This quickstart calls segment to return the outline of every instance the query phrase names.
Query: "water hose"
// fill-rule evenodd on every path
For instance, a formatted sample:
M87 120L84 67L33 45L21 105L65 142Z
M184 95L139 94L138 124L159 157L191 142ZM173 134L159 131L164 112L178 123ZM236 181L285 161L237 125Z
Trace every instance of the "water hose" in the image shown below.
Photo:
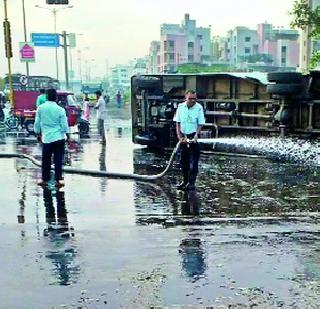
M105 171L93 170L75 168L68 166L63 166L63 171L68 174L74 174L90 176L99 177L103 177L119 179L130 179L144 181L154 181L166 175L168 172L173 162L173 160L180 147L180 142L178 142L175 147L171 155L168 163L165 169L161 173L154 175L144 175L124 173L109 172ZM29 155L18 153L0 153L0 158L17 158L26 159L32 162L35 166L41 167L41 161L40 161ZM52 166L51 169L55 169Z

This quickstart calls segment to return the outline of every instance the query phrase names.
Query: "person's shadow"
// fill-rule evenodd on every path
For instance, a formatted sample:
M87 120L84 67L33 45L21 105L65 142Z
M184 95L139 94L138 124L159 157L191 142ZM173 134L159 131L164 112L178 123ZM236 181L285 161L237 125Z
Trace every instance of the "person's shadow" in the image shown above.
M195 217L199 215L199 209L201 205L201 202L197 194L196 190L190 190L192 191L183 192L183 194L181 202L181 214L184 215Z
M199 237L195 238L191 232L189 237L182 240L179 247L179 251L182 261L182 270L185 275L193 281L196 281L200 279L207 269L206 254L203 242ZM183 192L181 204L181 214L186 216L197 217L199 214L199 210L201 203L196 191Z
M75 259L77 250L74 246L74 242L69 241L71 237L74 237L74 232L73 228L69 226L65 201L65 192L61 191L55 191L56 204L56 208L55 210L53 199L53 192L49 188L45 187L43 191L43 197L46 215L46 222L47 226L44 230L44 236L48 237L50 248L45 255L52 263L54 265L53 274L56 279L55 284L64 285L69 285L76 281L80 271L80 267L75 264Z
M99 170L102 171L107 171L106 160L106 145L102 144L101 147L101 151L99 157ZM106 191L107 183L107 179L106 177L102 177L100 180L100 188L101 192L105 192Z

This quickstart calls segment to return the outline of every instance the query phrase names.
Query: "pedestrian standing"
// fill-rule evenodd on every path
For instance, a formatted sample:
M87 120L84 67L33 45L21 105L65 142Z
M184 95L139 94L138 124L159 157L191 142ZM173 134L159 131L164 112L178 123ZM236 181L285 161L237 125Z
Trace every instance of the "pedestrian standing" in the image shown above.
M47 101L47 97L45 93L45 89L40 89L39 92L39 94L36 101L36 108L40 107L39 106Z
M116 99L117 107L120 108L121 108L122 98L120 91L121 90L119 90L116 95Z
M84 99L83 105L83 109L84 113L83 118L88 122L90 122L90 116L91 108L88 96L86 95Z
M55 174L55 185L58 187L64 186L62 179L62 163L64 155L65 143L65 138L70 143L69 127L65 110L57 104L57 93L55 89L49 89L47 92L47 101L39 106L37 110L34 127L34 131L37 136L38 141L42 143L42 180L38 185L46 186L50 178L51 163L53 158Z
M97 91L96 94L97 102L95 106L95 107L97 110L97 111L98 131L100 136L100 141L102 144L106 144L105 130L104 123L105 125L106 115L106 103L102 96L102 95L101 91Z
M205 123L204 111L202 105L196 102L197 97L195 91L190 90L186 92L186 101L180 104L179 105L175 115L174 120L176 123L176 132L178 139L181 143L181 165L183 177L183 181L177 186L177 189L189 191L195 189L195 184L198 172L198 164L200 155L200 151L198 142L198 137L202 128Z

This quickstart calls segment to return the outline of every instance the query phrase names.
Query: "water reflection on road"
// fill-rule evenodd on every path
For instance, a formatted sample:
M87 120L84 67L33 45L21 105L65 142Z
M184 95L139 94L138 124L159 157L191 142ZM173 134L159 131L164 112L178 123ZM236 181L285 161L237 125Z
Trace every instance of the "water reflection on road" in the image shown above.
M41 171L24 160L0 160L1 177L0 238L0 263L3 267L0 294L4 307L34 307L40 304L46 307L77 304L84 307L91 306L117 308L121 306L136 308L174 304L199 306L230 305L277 307L281 306L301 308L316 306L319 302L320 270L319 252L320 238L319 233L320 177L317 170L302 165L273 162L269 160L203 155L201 160L197 191L186 193L175 190L178 179L178 164L174 165L171 174L154 184L65 174L66 187L59 191L36 187ZM108 129L107 145L99 144L93 133L90 138L75 142L71 148L72 165L83 168L142 174L153 174L163 170L170 154L157 154L131 144L130 122L113 119ZM0 145L0 151L18 151L40 157L40 148L32 138L23 139L7 138ZM19 289L21 297L15 297ZM33 286L28 282L32 276Z

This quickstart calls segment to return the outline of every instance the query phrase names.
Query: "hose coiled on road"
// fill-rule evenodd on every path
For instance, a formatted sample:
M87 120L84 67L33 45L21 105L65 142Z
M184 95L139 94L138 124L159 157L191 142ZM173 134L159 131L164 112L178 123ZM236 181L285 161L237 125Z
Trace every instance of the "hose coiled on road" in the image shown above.
M180 146L180 142L178 142L175 147L171 155L168 163L165 169L161 173L154 175L144 175L124 173L109 172L96 170L80 169L67 166L63 166L63 171L68 174L74 174L90 176L97 177L102 177L118 179L128 179L144 181L154 181L166 175L168 172L173 162L175 156L178 151ZM0 153L0 158L17 158L26 159L32 162L35 166L41 167L41 161L40 161L29 155L17 153Z

